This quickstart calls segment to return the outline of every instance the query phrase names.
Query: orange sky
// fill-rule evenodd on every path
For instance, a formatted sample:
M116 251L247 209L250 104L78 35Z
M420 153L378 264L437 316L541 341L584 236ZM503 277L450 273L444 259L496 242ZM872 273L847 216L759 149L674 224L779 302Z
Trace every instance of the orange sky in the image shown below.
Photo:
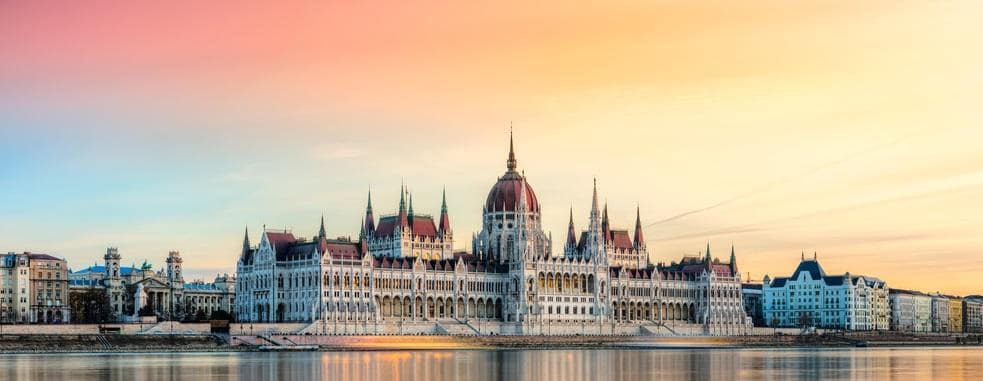
M288 226L307 233L323 212L335 234L355 234L366 188L375 188L377 210L394 208L401 178L412 187L420 204L436 212L441 188L446 185L460 248L478 225L481 201L504 165L505 133L510 120L515 127L519 162L542 199L546 225L561 239L571 204L580 228L586 223L591 177L596 176L617 225L630 227L635 205L640 203L655 261L667 261L699 251L709 241L721 256L735 243L742 269L754 278L790 273L802 251L817 251L828 271L876 275L896 287L978 294L982 270L983 128L979 100L983 94L982 3L970 1L759 2L627 2L595 4L560 2L419 3L171 2L161 5L105 1L74 7L57 2L0 3L0 147L9 153L0 197L13 201L1 210L0 239L11 250L48 251L80 264L97 261L104 246L117 244L128 259L160 262L168 249L180 249L201 274L232 270L243 225Z

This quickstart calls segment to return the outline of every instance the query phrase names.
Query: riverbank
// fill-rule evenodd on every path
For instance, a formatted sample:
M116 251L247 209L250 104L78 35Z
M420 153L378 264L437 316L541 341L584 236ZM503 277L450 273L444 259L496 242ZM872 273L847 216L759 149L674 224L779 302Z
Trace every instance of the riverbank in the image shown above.
M27 334L5 334L0 336L0 353L41 353L116 352L129 353L152 352L202 352L239 351L247 349L228 345L226 341L219 337L210 335L131 335L127 334L107 335L95 335L89 334L73 335Z
M145 352L219 352L242 351L352 351L482 349L497 350L520 349L658 349L711 348L823 348L929 346L964 346L983 347L983 338L976 336L925 334L908 334L889 332L854 332L840 334L806 335L691 336L626 336L608 335L586 336L575 335L567 336L370 336L334 336L282 334L225 336L197 334L83 334L75 335L53 334L0 334L0 353L51 353L106 352L134 353Z

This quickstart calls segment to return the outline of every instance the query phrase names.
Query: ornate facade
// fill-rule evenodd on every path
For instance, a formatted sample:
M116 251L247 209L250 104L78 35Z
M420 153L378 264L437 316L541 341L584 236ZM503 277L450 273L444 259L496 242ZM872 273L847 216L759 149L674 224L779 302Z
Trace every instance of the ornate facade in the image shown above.
M93 288L105 290L115 321L124 321L137 320L143 309L145 315L152 315L164 320L178 320L193 316L199 312L209 316L213 311L221 310L232 313L235 306L235 276L218 275L213 282L209 283L199 281L185 282L183 271L183 259L178 251L170 251L165 261L166 268L155 272L149 263L145 262L140 267L132 266L121 266L122 257L117 248L107 248L103 265L93 265L68 274L70 292L85 292Z
M23 323L67 323L71 321L71 311L68 301L68 289L67 262L63 259L46 254L26 252L22 253L0 254L0 323L18 322Z
M763 313L766 324L773 327L793 327L812 326L822 328L853 330L889 330L890 317L887 283L877 278L847 273L840 275L827 275L815 257L808 259L803 255L800 263L791 277L777 277L773 279L766 275L762 286L763 302Z
M257 246L251 246L247 229L237 267L237 318L241 321L309 322L326 326L351 325L362 327L422 322L495 323L515 333L545 333L544 324L590 325L623 324L662 326L669 322L700 327L706 333L740 333L750 326L741 302L741 286L733 252L729 264L710 257L709 245L704 257L684 259L680 264L651 265L638 214L633 237L628 230L610 229L606 209L599 206L596 179L587 229L577 234L571 219L562 255L553 255L553 239L541 226L541 204L526 176L518 170L511 139L506 171L491 188L483 206L481 230L473 235L471 252L453 252L453 237L445 196L439 220L413 213L412 200L403 187L398 213L375 220L370 197L358 240L327 238L323 221L317 235L311 240L295 237L290 231L262 230Z

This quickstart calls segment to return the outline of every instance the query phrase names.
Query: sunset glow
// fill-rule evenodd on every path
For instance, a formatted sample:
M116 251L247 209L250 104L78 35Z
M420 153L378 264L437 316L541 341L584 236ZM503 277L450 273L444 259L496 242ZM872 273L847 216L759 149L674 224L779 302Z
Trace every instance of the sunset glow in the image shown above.
M553 250L559 254L571 206L578 230L585 227L594 176L617 228L632 228L638 205L653 262L669 262L710 247L722 257L735 245L742 272L754 279L792 272L802 255L818 255L828 272L876 275L894 287L960 294L981 293L979 276L983 273L983 89L983 3L976 1L757 1L735 10L733 2L623 2L612 6L543 2L488 3L330 2L291 3L177 1L160 3L97 1L74 5L53 1L0 2L0 241L6 250L43 252L66 258L73 268L100 262L106 246L118 246L127 263L149 259L158 268L169 250L181 250L190 278L234 271L245 225L257 233L262 226L292 229L299 236L312 236L323 214L330 236L357 236L369 188L377 213L391 213L397 206L401 182L410 187L419 212L438 214L444 187L458 247L468 250L488 190L505 168L509 126L514 130L516 156L542 204L544 228L554 233Z

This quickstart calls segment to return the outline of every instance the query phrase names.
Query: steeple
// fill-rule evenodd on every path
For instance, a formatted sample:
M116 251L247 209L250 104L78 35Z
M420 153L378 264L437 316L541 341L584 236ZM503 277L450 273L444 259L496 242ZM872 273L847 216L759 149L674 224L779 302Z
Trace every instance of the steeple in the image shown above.
M706 261L708 265L712 262L712 258L710 250L710 245L708 240L705 255L705 261Z
M566 246L568 250L569 249L575 248L577 244L576 239L576 232L573 219L573 210L571 205L568 227Z
M636 208L636 220L634 238L634 245L636 249L645 246L645 242L644 240L642 226L640 220L640 208L638 205Z
M408 218L406 209L405 194L406 193L405 186L401 184L400 198L399 209L398 213L400 226L404 228L408 226Z
M603 209L602 224L601 222L605 243L612 239L609 222L608 215L608 209L607 202L606 200Z
M517 163L515 157L514 151L513 136L510 128L510 134L509 153L507 163L507 168L508 172L515 172L516 166L517 168Z
M373 213L371 199L371 189L368 192L368 198L365 217L362 226L363 238L368 235L374 233L375 229Z
M442 197L441 212L439 224L439 231L441 235L443 235L451 232L451 230L446 200L446 187L442 191Z
M592 206L590 214L592 221L594 218L599 216L598 204L597 185L597 181L595 176L594 180L593 191Z
M243 256L247 255L250 250L250 246L248 230L248 226L246 226L245 231L242 250L242 254Z
M413 208L413 198L412 193L408 193L409 204L408 209L408 215L411 220L412 218L414 213Z
M733 244L732 243L730 258L729 260L732 274L735 276L739 275L736 258L735 249Z
M326 238L326 232L323 213L320 222L320 226L317 238L319 239Z

